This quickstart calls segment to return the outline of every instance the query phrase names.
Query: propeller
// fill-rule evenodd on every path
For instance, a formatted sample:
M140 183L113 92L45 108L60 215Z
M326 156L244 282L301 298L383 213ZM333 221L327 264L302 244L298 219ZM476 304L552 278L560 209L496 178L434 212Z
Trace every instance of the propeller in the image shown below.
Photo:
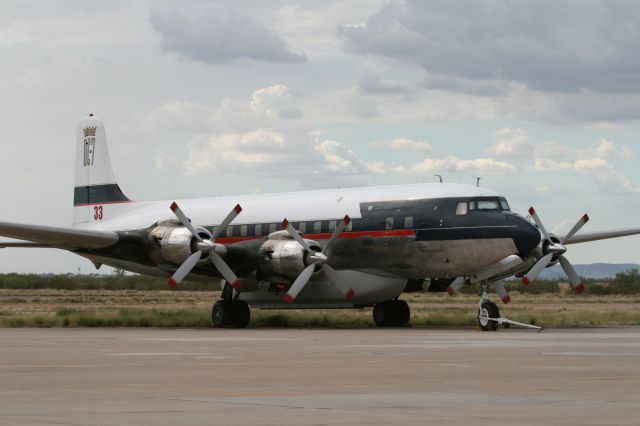
M170 208L179 220L190 232L197 241L196 246L197 250L185 260L169 279L168 283L171 288L175 288L192 270L203 255L207 254L213 265L223 277L229 283L237 290L240 286L240 282L238 278L223 259L220 254L226 254L226 247L221 244L216 244L215 240L220 234L238 215L243 210L239 204L235 206L218 227L214 228L213 236L209 239L202 238L185 214L174 201Z
M505 304L510 303L511 299L505 287L501 283L497 282L492 284L493 285L498 295ZM452 296L460 290L465 283L465 277L459 277L454 280L446 290L449 295Z
M282 223L283 227L295 241L302 246L306 253L306 261L308 265L293 282L284 298L287 303L291 304L306 285L315 271L316 266L320 266L325 274L347 299L352 299L356 294L349 284L344 282L337 271L327 264L328 257L326 255L338 237L344 230L351 220L347 214L336 228L324 248L320 252L313 250L308 243L286 218Z
M547 231L534 208L530 207L529 213L538 227L543 237L543 251L544 255L529 271L522 279L523 283L527 285L536 280L545 268L552 262L554 258L557 258L562 268L567 275L571 284L575 291L579 293L583 291L585 287L581 279L569 261L564 255L567 250L565 244L589 221L589 217L586 213L561 240L553 239Z

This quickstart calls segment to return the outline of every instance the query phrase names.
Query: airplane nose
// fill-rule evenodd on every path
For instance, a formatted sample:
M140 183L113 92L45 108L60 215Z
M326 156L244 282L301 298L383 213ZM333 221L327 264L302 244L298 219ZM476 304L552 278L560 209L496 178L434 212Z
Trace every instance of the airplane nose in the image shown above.
M517 224L517 231L514 240L514 242L518 250L520 255L526 255L534 251L538 247L541 242L542 238L541 234L538 228L522 217L514 217Z

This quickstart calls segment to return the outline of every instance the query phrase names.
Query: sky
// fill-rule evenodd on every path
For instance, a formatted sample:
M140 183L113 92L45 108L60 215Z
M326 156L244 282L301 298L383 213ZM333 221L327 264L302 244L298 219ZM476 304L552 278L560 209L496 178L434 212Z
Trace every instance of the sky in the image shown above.
M92 112L105 121L114 171L124 192L133 200L149 200L437 181L437 173L447 182L476 184L474 179L508 197L513 210L524 215L532 204L552 231L564 233L586 212L592 217L584 232L640 226L640 143L640 1L371 1L168 1L4 0L0 1L0 220L70 227L73 200L75 129L81 118ZM93 266L82 258L61 251L42 249L0 251L0 272L93 272ZM572 246L567 256L575 263L640 263L640 237Z

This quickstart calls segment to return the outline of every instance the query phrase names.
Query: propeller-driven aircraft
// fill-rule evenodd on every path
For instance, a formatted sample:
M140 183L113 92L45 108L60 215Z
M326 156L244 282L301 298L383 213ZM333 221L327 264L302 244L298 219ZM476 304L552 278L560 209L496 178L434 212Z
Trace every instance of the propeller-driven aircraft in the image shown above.
M0 248L52 247L67 250L87 258L98 268L103 264L137 273L169 277L168 283L173 289L186 279L221 283L221 298L212 305L212 321L215 326L247 327L250 317L250 308L344 308L373 307L373 319L378 326L401 326L410 322L410 307L400 298L403 292L422 288L428 282L430 291L457 292L464 284L481 284L478 321L484 331L512 322L501 316L497 306L487 294L494 289L505 304L511 300L500 280L515 275L530 285L545 268L560 263L575 290L581 292L585 286L565 255L568 245L639 234L640 228L594 233L579 233L589 218L585 214L566 236L549 234L533 207L526 218L511 211L506 199L496 192L476 186L440 183L355 188L150 202L132 201L124 195L113 175L103 122L91 114L78 124L73 226L68 228L0 222L0 236L21 240L17 242L0 242Z

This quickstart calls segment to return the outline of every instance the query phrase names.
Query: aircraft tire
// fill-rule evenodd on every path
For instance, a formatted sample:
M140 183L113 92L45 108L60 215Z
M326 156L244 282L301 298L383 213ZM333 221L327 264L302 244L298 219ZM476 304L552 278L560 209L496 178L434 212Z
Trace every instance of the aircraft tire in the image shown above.
M387 327L393 325L392 317L393 315L393 304L389 302L382 302L375 305L373 311L373 319L376 326L381 327Z
M500 316L499 309L496 304L488 300L483 302L479 311L478 320L479 326L482 331L497 331L499 324L494 321L487 321L485 324L480 318L480 316L486 314L490 318L499 318Z
M224 300L220 300L215 302L212 309L212 322L214 327L218 328L227 326L230 322L231 313L230 304L223 301Z
M399 326L405 326L409 324L410 320L410 308L406 301L402 300L397 300L392 303L394 304L395 318L394 319L396 320L394 325Z
M231 308L233 312L232 324L234 328L245 328L249 325L250 319L250 309L248 305L245 301L241 300L237 300L232 303Z

